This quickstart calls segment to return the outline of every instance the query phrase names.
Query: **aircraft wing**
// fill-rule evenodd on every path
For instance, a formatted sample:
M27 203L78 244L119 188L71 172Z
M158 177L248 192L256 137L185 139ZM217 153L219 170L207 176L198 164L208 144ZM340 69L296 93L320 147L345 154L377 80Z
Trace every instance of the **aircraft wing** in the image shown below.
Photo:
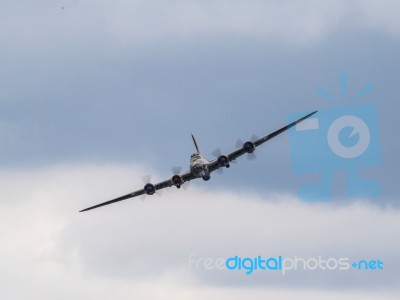
M252 142L254 145L254 149L271 139L282 133L287 130L299 123L303 121L318 112L316 111L313 112L275 131L260 138L253 141ZM229 162L234 160L239 157L248 152L245 148L244 146L242 147L237 149L227 154L226 155L229 160ZM216 160L211 161L208 165L209 172L213 172L221 167L218 163L218 159L214 159Z
M135 197L146 194L144 190L144 188L141 189L133 192L123 196L92 206L82 210L79 212L82 212L94 209L103 206ZM171 187L173 184L171 178L153 185L157 191L167 187ZM189 170L187 172L181 175L183 182L189 181L193 179L194 178Z
M121 201L138 196L143 195L144 193L144 189L142 189L137 191L136 191L126 195L101 203L87 208L80 211L78 212L82 212L90 210L103 206L111 204L117 202Z

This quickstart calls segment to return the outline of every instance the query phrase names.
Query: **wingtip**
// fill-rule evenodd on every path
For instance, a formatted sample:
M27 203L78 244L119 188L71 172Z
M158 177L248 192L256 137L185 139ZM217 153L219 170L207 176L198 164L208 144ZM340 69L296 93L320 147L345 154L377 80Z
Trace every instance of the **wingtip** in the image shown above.
M79 211L80 212L78 213L83 212L93 209L93 207L88 207L90 208L86 208Z
M306 117L309 117L317 113L319 111L317 110L316 110L312 112L307 115Z

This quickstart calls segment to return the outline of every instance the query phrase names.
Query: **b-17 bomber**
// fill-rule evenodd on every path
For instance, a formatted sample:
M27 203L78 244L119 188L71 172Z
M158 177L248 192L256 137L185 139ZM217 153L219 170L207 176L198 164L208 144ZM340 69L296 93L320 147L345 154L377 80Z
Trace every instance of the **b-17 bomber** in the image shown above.
M222 168L230 168L230 163L245 154L248 154L250 158L254 157L254 152L256 148L266 142L313 115L318 111L314 111L295 121L269 134L265 135L260 138L254 138L241 144L237 149L225 154L220 153L220 151L217 151L216 158L210 161L203 157L201 153L197 142L192 133L192 137L196 151L190 158L190 165L189 170L183 173L177 172L170 178L156 184L146 183L143 188L123 196L89 207L80 211L83 212L124 200L143 195L152 195L156 193L156 191L169 187L175 186L179 188L187 182L199 178L207 181L211 178L210 174Z

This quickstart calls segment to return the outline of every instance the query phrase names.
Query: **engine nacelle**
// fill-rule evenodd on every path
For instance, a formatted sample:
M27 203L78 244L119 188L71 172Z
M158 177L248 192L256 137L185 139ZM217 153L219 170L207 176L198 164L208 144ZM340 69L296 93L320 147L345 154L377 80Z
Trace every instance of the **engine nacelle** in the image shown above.
M184 181L181 175L176 175L172 176L171 180L173 185L174 185L178 188L180 188L184 183Z
M243 148L247 153L253 153L255 149L255 146L253 142L249 141L248 141L244 143Z
M209 174L208 175L202 176L202 179L205 181L211 180L209 179L211 178Z
M144 187L144 192L148 195L153 195L155 193L156 189L154 185L150 183L147 183Z
M229 162L230 162L228 157L225 155L220 155L217 160L219 168L220 167L226 167L224 166L228 167L229 166Z

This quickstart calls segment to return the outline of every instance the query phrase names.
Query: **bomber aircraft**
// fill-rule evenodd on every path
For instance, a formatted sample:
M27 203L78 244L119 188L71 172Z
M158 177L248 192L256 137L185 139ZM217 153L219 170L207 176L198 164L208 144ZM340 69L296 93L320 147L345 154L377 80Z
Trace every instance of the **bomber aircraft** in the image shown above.
M175 186L179 188L186 182L194 179L201 178L207 182L210 178L210 174L215 171L221 168L230 168L230 162L247 153L251 158L256 148L266 142L313 115L318 111L314 111L295 121L275 131L260 138L256 138L245 142L237 149L229 153L225 154L218 153L216 158L210 161L204 158L201 153L195 138L192 133L192 138L196 149L196 153L192 154L190 158L190 169L184 173L177 172L170 178L156 184L146 183L142 189L133 192L115 199L98 204L79 211L82 212L90 210L124 200L142 195L152 195L157 191L167 187Z

